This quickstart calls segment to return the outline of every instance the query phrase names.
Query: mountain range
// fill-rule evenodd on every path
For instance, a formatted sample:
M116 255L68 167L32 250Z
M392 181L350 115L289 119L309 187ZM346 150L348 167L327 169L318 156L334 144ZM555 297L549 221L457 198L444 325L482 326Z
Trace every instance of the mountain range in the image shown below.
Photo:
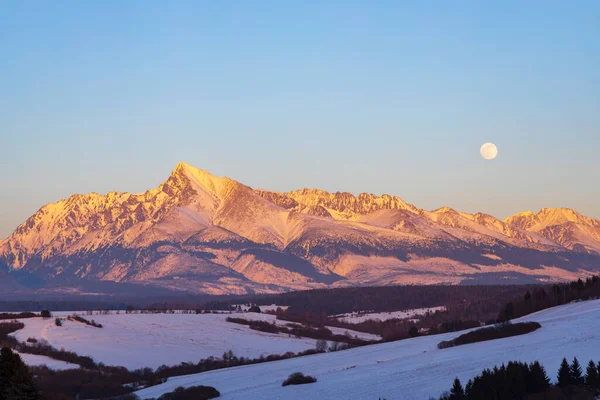
M238 294L360 285L427 284L526 283L572 280L598 272L600 268L600 221L566 208L545 208L537 213L525 212L501 220L484 213L469 214L446 207L431 211L420 209L396 196L367 194L331 193L316 189L303 189L286 193L254 189L229 178L219 177L181 162L159 187L140 194L119 193L75 195L43 207L15 230L12 235L0 243L0 287L4 292L30 289L76 291L84 284L114 283L150 289L212 294Z

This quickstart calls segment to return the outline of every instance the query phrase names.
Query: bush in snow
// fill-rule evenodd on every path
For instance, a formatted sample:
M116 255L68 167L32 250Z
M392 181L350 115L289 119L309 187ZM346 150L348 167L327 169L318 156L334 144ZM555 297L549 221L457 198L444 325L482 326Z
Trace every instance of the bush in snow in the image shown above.
M164 394L157 399L159 400L206 400L216 398L220 396L220 394L214 387L204 386L196 386L187 388L180 387L176 388L173 392Z
M61 327L63 325L61 320L59 319L61 318L56 318L55 321L55 325L59 327Z
M314 377L308 375L304 375L304 374L300 372L296 372L289 375L289 376L282 384L282 386L295 385L313 383L317 381L318 380Z
M261 313L260 307L256 305L253 306L248 309L248 312L259 313Z
M319 352L325 352L327 349L327 341L320 339L316 341L316 350Z

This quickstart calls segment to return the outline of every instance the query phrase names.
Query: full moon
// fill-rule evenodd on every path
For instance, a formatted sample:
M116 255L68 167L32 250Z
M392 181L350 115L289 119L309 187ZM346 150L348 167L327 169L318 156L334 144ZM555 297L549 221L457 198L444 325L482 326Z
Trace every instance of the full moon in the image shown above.
M498 150L495 144L491 143L487 143L483 144L480 149L480 153L483 158L487 160L489 160L493 159L497 156L498 152Z

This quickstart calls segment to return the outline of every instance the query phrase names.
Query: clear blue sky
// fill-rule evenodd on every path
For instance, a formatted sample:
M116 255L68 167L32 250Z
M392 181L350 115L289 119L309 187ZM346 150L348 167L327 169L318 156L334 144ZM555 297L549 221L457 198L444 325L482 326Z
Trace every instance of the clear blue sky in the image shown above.
M419 207L431 209L446 205L468 212L484 211L502 218L523 210L563 206L600 218L600 1L403 2L399 1L188 1L0 1L0 237L5 237L42 205L77 193L119 191L139 192L159 185L180 160L255 187L281 191L314 186L328 190L396 194ZM477 152L486 141L496 142L501 152L496 160L484 161Z

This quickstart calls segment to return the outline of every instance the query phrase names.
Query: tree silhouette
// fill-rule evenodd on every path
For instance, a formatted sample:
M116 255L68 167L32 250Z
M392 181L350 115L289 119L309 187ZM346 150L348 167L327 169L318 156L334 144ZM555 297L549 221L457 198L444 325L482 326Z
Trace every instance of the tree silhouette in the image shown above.
M457 376L454 381L453 386L451 389L450 394L450 400L464 400L465 398L465 394L464 390L460 381Z
M557 381L557 385L560 387L566 387L570 385L572 381L571 370L566 358L563 358L558 373Z
M36 400L40 399L40 392L33 380L31 375L26 365L22 361L20 356L7 347L3 347L0 353L0 399L13 400Z
M576 385L583 385L585 382L582 369L576 357L574 357L573 361L570 367L571 383L571 384Z
M599 383L598 378L599 377L597 368L595 363L594 363L591 359L587 367L585 379L585 384L593 388L597 388Z
M529 390L534 393L540 392L550 386L550 380L546 373L545 369L537 360L531 364L529 368L530 372L528 386Z

